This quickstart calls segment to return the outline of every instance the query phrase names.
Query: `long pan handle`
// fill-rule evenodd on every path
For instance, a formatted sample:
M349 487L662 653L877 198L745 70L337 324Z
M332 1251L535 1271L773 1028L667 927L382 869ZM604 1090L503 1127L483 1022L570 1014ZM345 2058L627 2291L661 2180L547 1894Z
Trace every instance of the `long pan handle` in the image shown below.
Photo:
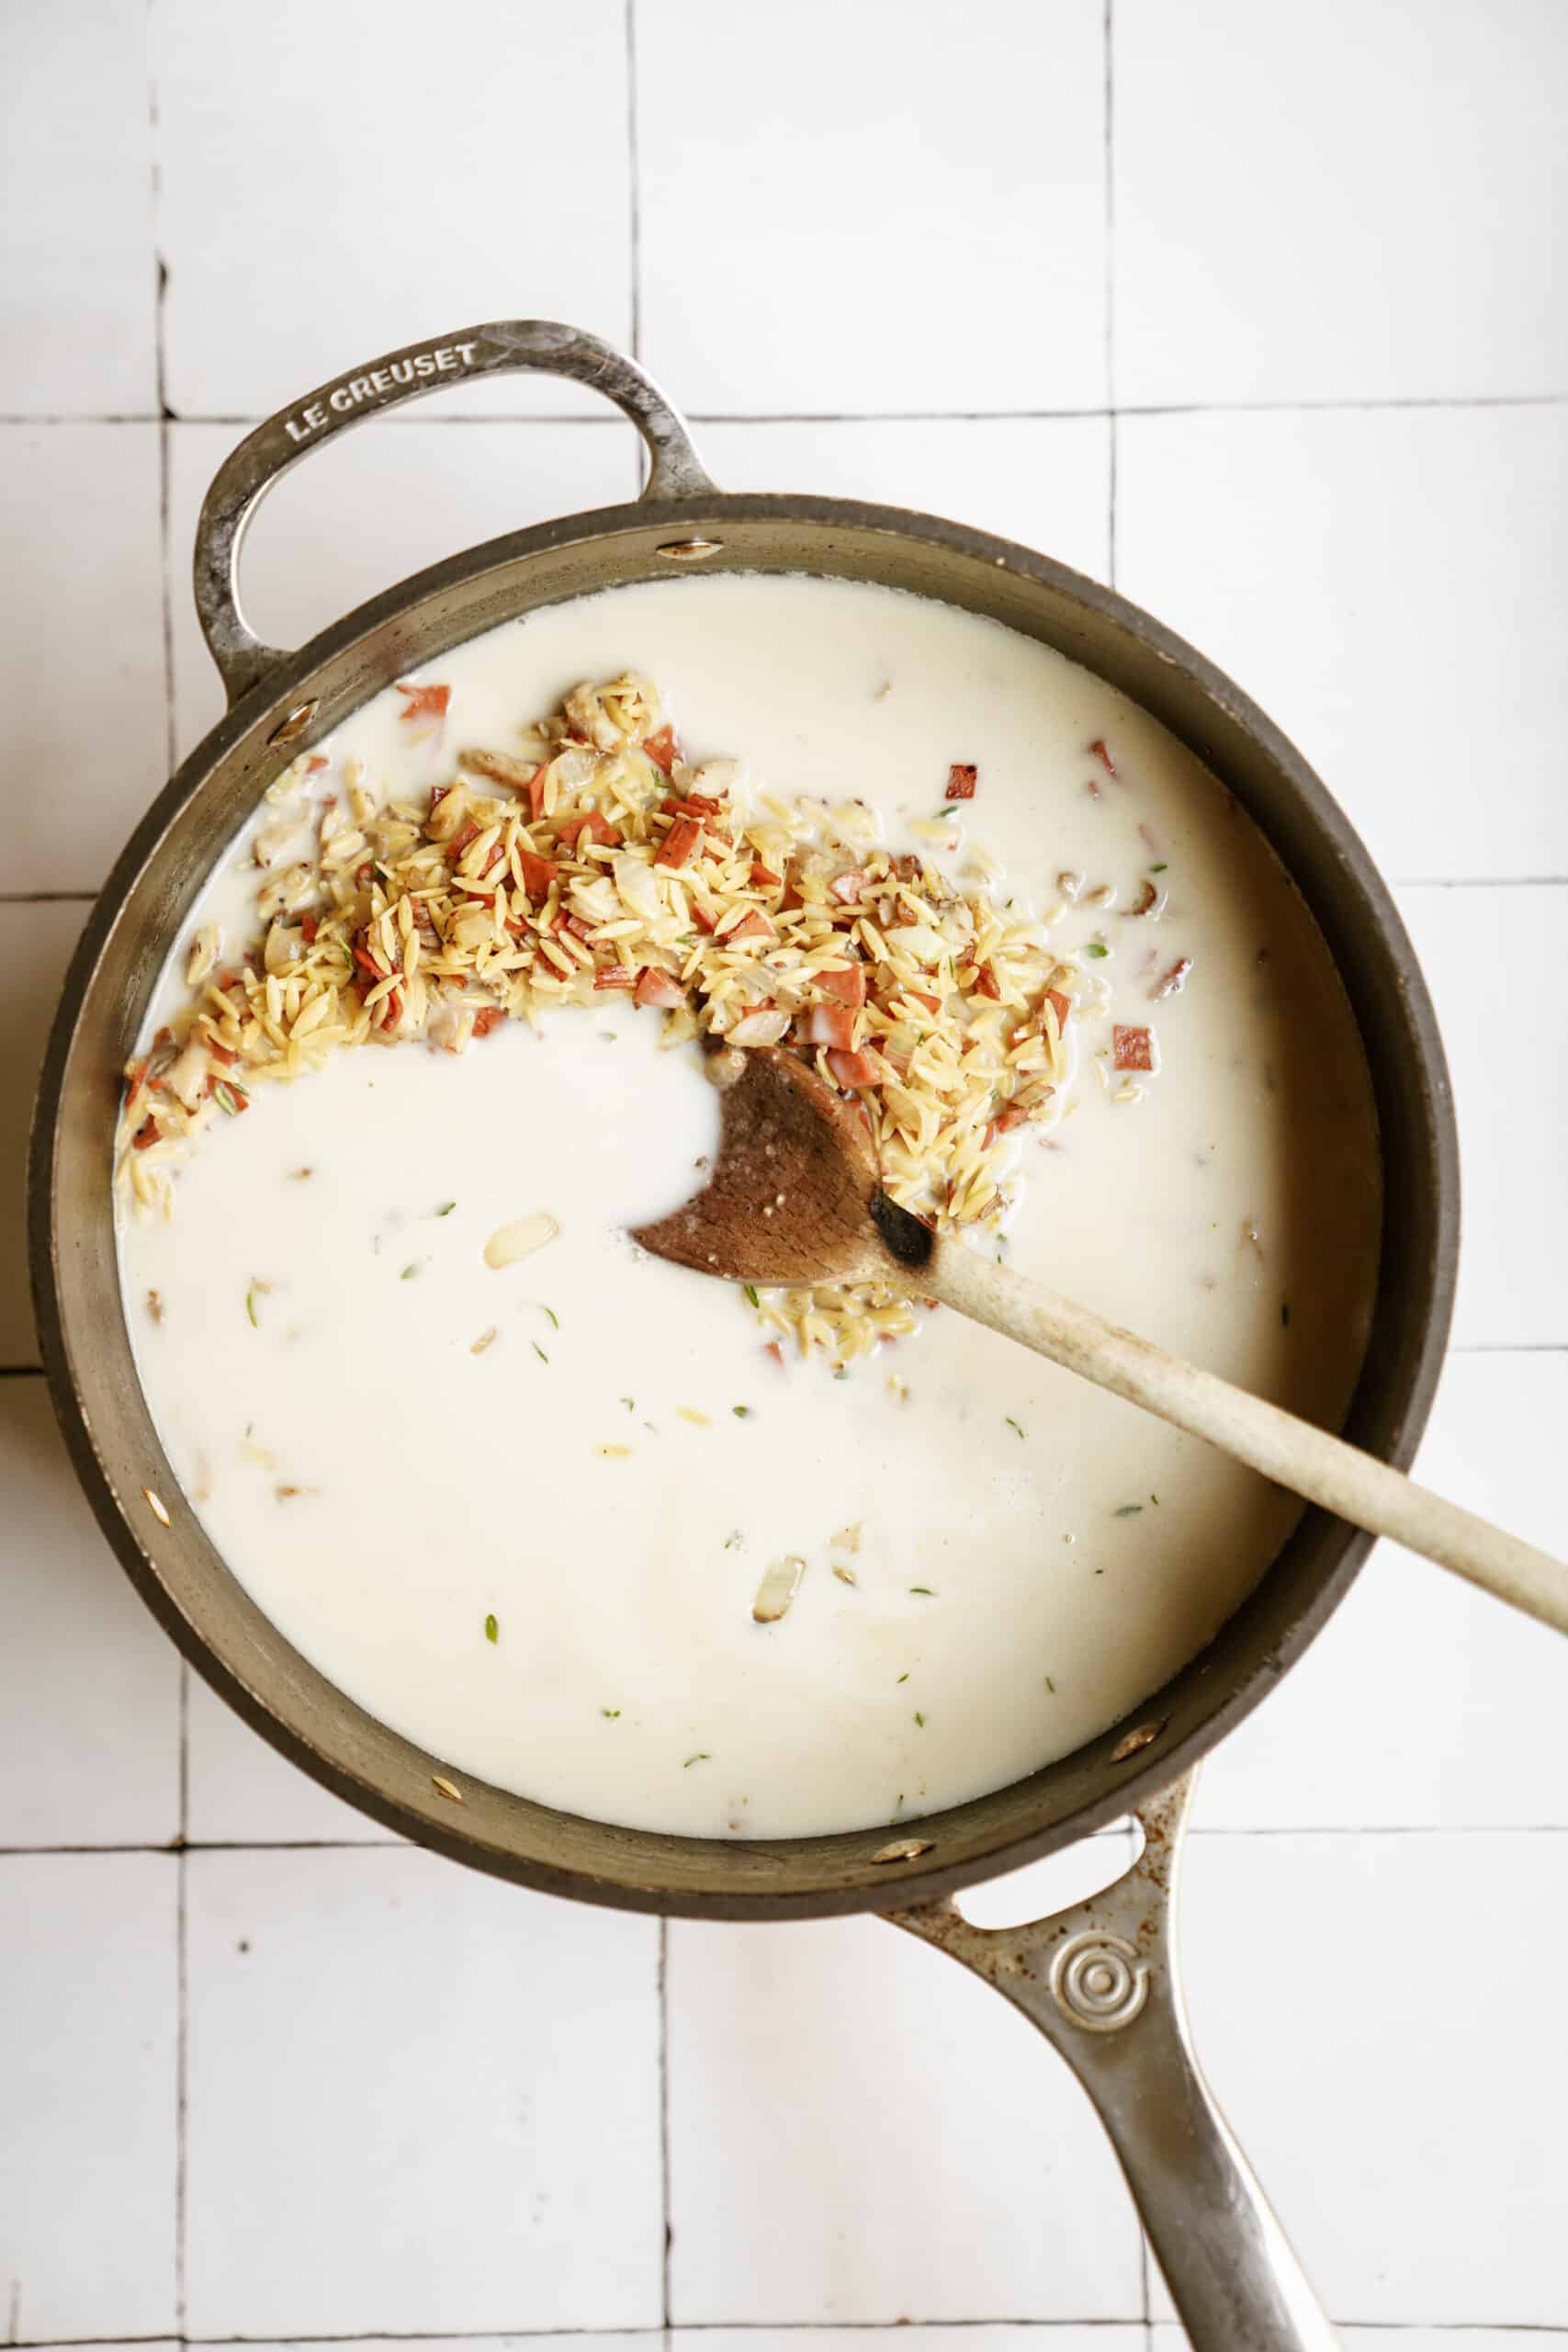
M1068 2063L1093 2102L1119 2158L1149 2241L1194 2352L1333 2352L1337 2340L1249 2165L1202 2078L1190 2044L1177 1962L1174 1909L1179 1840L1196 1775L1190 1773L1142 1812L1144 1850L1128 1875L1082 1905L1021 1927L990 1930L971 1926L949 1901L892 1915L894 1923L936 1945L985 1979L1023 2012Z

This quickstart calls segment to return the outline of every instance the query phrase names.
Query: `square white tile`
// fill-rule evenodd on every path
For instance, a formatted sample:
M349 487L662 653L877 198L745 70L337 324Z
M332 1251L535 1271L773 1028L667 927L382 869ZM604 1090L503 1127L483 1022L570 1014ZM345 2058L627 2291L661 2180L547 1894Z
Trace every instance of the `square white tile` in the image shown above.
M237 74L232 20L202 0L161 0L153 17L153 62L160 106L160 237L169 273L165 314L168 398L178 415L262 415L390 350L495 319L558 318L627 345L632 318L625 0L580 0L570 8L498 11L485 0L446 0L438 19L404 16L360 0L323 9L310 0L276 0ZM599 403L559 380L513 377L454 396L468 413L572 413Z
M378 1823L340 1800L278 1753L193 1673L187 1701L187 1836L196 1844L385 1843L397 1841Z
M945 1958L874 1919L743 1929L675 1922L670 1929L668 1975L672 2314L677 2324L837 2325L988 2319L1138 2319L1143 2308L1138 2232L1120 2173L1079 2089L1054 2053L997 1995ZM1038 1889L1018 1909L1035 1909Z
M1202 1829L1568 1826L1568 1775L1563 1772L1562 1645L1547 1630L1444 1571L1386 1544L1376 1549L1340 1611L1287 1679L1204 1767L1194 1817ZM1450 1357L1416 1471L1426 1484L1565 1559L1568 1555L1568 1455L1546 1435L1568 1428L1568 1353L1460 1354Z
M808 492L906 507L969 524L1022 542L1100 580L1109 571L1110 425L1098 418L804 420L710 424L695 429L702 458L725 490Z
M641 262L645 351L676 401L699 412L778 414L1093 408L1105 403L1104 17L1100 0L993 0L983 9L911 13L894 0L796 0L784 28L760 43L758 17L722 0L639 0L637 17Z
M627 425L512 421L440 422L426 420L371 423L315 451L271 492L246 540L242 592L250 623L266 641L291 648L422 567L460 549L551 517L627 501L637 495L638 443ZM220 464L244 434L238 426L186 424L172 428L170 531L177 732L182 756L223 712L223 691L197 627L190 586L191 552L202 500Z
M156 279L145 0L99 0L90 8L15 6L0 11L0 213L7 226L0 264L0 415L157 415L154 322ZM79 508L81 529L96 528L101 510L89 499ZM73 531L68 535L73 554L85 554Z
M196 2335L467 2332L658 2325L661 2267L656 1923L529 1895L411 1849L192 1855L188 1859L189 2013L186 2268L189 2331Z
M1568 731L1568 582L1555 518L1568 499L1568 407L1123 417L1118 425L1117 584L1213 658L1292 737L1344 806L1390 878L1511 877L1568 874L1568 797L1561 789L1562 747Z
M60 1440L43 1381L34 1377L0 1380L0 1490L7 1498L0 1546L0 1847L163 1844L179 1830L179 1663L175 1650L138 1598L92 1519Z
M1113 16L1116 397L1129 404L1537 394L1568 390L1568 316L1546 294L1561 264L1557 230L1568 195L1558 99L1568 67L1568 19L1551 0L1506 0L1421 11L1418 25L1401 0L1324 0L1312 9L1258 8L1246 0L1206 0L1201 8L1172 8L1162 0L1118 0Z
M156 2335L175 2327L177 1866L172 1856L0 1856L0 1916L6 1922L6 1995L0 2012L0 2302L10 2343Z
M64 424L54 425L0 425L0 530L15 581L0 643L0 750L10 783L6 888L10 891L96 890L139 816L164 780L166 742L157 425Z
M39 1363L28 1285L26 1231L27 1160L31 1107L48 1037L70 956L88 911L85 902L0 903L0 996L13 1012L0 1030L0 1088L17 1113L0 1127L0 1367L9 1369Z
M1188 1994L1201 2060L1330 2316L1337 2323L1560 2326L1568 2312L1561 2254L1568 2163L1559 2120L1568 2089L1568 2043L1560 2030L1559 1959L1568 1929L1568 1838L1558 1832L1194 1838L1189 1848L1181 1934ZM1156 2312L1170 2315L1163 2286L1156 2282Z
M1508 888L1405 888L1395 895L1431 989L1451 1074L1461 1144L1462 1209L1460 1279L1452 1339L1460 1346L1568 1345L1568 1251L1562 1247L1563 1174L1568 1166L1568 1095L1554 1009L1561 995L1561 941L1568 912L1568 885ZM1483 976L1506 976L1501 988Z

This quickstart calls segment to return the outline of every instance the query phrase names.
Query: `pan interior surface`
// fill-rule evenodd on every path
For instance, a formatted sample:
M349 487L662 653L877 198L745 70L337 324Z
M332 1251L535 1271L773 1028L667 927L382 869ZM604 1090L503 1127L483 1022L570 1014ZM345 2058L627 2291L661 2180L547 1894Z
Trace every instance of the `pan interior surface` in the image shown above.
M164 954L208 871L273 776L380 685L505 617L606 587L669 576L672 548L705 540L704 572L775 571L874 581L986 614L1064 652L1147 707L1232 790L1287 865L1325 937L1355 1009L1376 1091L1389 1214L1371 1345L1348 1428L1357 1442L1407 1460L1428 1400L1451 1292L1454 1212L1451 1143L1440 1054L1410 951L1360 847L1294 754L1222 679L1115 599L1042 560L952 526L822 502L732 499L673 519L633 508L580 519L457 559L341 623L227 719L172 785L123 858L79 953L50 1058L38 1133L34 1227L41 1329L67 1433L100 1517L146 1596L209 1679L289 1756L389 1825L498 1873L611 1903L723 1916L806 1914L902 1902L1023 1860L1109 1818L1178 1770L1249 1706L1321 1623L1365 1548L1364 1538L1309 1513L1262 1582L1207 1650L1127 1722L1027 1781L918 1823L918 1853L883 1860L890 1832L735 1845L615 1829L468 1782L458 1804L439 1789L440 1764L354 1707L292 1650L245 1595L188 1516L165 1531L143 1490L166 1479L133 1366L119 1306L107 1179L114 1084ZM310 716L277 741L279 723L310 706Z

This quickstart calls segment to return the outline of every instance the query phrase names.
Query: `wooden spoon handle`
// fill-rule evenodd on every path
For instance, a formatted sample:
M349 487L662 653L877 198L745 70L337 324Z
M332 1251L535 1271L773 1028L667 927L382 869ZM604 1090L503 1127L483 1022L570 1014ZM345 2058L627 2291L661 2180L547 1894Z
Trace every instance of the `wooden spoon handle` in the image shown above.
M1112 1393L1209 1442L1296 1493L1372 1532L1387 1535L1560 1631L1568 1634L1568 1566L1429 1491L1380 1461L1311 1424L1171 1354L950 1238L939 1241L919 1278L921 1290Z

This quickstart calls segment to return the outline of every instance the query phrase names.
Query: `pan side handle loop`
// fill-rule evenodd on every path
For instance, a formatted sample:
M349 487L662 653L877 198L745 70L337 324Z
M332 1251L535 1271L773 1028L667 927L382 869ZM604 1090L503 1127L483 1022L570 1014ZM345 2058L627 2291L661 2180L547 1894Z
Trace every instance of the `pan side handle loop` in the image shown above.
M1180 1836L1196 1776L1191 1772L1139 1813L1145 1849L1128 1875L1089 1901L1048 1918L1005 1929L980 1929L964 1920L950 1900L889 1916L893 1923L937 1946L986 1980L1021 2010L1067 2062L1092 2100L1111 2142L1194 2352L1333 2352L1337 2340L1240 2147L1203 2080L1190 2042L1177 1962L1173 1917Z
M194 586L197 617L232 706L288 656L261 640L246 623L239 595L238 565L243 537L255 508L277 479L314 447L365 419L471 379L528 371L566 378L602 392L637 426L649 455L649 474L642 497L655 503L698 497L716 489L697 456L684 421L651 378L632 359L591 333L550 321L506 321L468 328L386 355L319 388L254 430L224 461L207 493L195 536Z

